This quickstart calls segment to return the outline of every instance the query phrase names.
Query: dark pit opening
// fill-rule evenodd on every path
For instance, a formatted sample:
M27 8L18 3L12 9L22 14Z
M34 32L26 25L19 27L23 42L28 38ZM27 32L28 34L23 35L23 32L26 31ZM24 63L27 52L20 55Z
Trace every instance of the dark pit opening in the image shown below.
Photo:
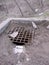
M12 42L17 45L25 45L25 43L23 42L14 42L16 41Z
M19 30L18 35L14 38L13 43L17 45L25 45L25 43L28 43L30 38L32 37L30 36L31 34L29 31L24 28L21 27Z

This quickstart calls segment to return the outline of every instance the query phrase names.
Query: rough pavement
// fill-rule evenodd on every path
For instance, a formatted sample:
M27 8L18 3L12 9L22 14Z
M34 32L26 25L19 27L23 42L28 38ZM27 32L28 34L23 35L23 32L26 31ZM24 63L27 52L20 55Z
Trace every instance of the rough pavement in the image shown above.
M12 43L9 38L7 33L11 28L15 26L17 27L20 26L18 27L23 26L24 26L28 28L29 26L30 30L32 30L32 26L31 23L28 23L27 25L23 23L24 24L20 23L16 22L18 23L11 23L7 29L8 30L4 30L6 31L1 35L0 36L0 65L49 65L49 49L48 51L49 47L49 30L46 29L46 27L49 23L45 24L47 23L43 24L45 23L40 23L42 24L38 25L38 29L36 31L34 39L32 37L32 41L29 45L25 45L25 48L24 53L19 54L15 54L13 51L13 47L14 48L17 46L13 44Z
M49 0L0 0L0 22L4 20L8 17L32 17L39 14L39 13L43 12L48 9L49 9Z

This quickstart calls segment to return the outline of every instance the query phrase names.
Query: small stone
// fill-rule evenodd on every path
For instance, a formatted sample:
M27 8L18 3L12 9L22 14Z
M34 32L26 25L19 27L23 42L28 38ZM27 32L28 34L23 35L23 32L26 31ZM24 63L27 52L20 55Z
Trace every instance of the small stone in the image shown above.
M35 9L35 12L39 11L37 10L39 9Z
M27 58L25 59L28 61L31 59Z
M49 25L45 28L49 29Z
M43 15L43 13L39 13L39 15Z

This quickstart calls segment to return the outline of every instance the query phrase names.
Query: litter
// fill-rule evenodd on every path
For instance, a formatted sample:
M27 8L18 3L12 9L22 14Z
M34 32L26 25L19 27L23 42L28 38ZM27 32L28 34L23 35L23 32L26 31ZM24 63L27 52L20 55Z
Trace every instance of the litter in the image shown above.
M15 54L24 52L24 47L22 46L17 46L13 49L14 53Z
M11 34L9 34L10 39L11 38L15 38L18 34L18 32L14 32Z
M32 23L33 27L36 29L37 29L37 25L33 22Z

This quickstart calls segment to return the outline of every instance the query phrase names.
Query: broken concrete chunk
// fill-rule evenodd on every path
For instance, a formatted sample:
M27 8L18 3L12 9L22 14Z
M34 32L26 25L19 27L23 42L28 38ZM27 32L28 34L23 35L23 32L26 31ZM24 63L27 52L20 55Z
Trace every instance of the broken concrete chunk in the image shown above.
M9 35L9 37L14 38L18 35L18 30L17 32L13 32L13 33Z

